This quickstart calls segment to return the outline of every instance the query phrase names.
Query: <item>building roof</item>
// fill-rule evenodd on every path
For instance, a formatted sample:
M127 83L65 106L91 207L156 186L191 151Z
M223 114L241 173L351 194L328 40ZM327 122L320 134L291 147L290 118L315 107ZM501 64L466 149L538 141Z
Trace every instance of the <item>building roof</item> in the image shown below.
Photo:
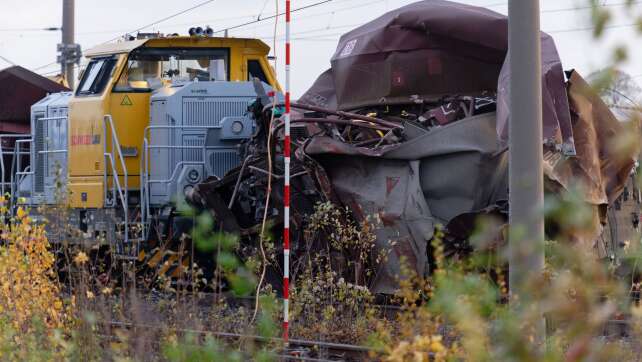
M33 104L45 97L48 93L52 93L69 90L68 88L49 79L22 67L18 66L13 66L0 71L0 122L30 123L30 109Z
M13 76L25 82L32 84L49 93L64 91L69 89L47 78L18 65L0 70L0 82L4 81L7 78ZM1 82L0 86L4 86Z

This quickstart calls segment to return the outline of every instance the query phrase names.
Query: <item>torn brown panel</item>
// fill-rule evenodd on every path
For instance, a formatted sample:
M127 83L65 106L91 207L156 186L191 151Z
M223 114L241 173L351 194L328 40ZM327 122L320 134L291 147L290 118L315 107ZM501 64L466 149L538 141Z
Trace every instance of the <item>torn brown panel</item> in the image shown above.
M571 71L568 83L568 93L577 153L577 157L567 158L553 152L545 152L545 172L548 177L567 189L579 183L583 188L585 201L593 205L612 203L621 192L634 164L635 150L630 150L630 154L621 154L622 150L615 150L612 145L624 134L625 130L596 92L591 87L577 72Z
M590 154L599 160L599 171L602 176L602 180L608 202L614 201L620 194L635 161L636 153L634 149L630 149L628 154L622 154L622 150L615 150L613 144L623 137L625 130L607 106L598 95L577 72L573 71L569 80L569 98L571 105L572 114L578 117L578 123L574 123L574 127L579 127L590 120L595 131L596 141ZM592 164L596 161L585 160L585 164ZM590 102L590 107L586 104ZM591 127L587 124L586 128Z

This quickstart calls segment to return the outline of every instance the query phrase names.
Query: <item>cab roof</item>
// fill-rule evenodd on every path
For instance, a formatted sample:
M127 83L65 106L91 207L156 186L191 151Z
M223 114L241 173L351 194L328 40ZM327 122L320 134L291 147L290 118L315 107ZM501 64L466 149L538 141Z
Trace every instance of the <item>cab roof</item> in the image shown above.
M129 53L134 50L141 47L159 47L161 48L170 47L238 47L253 48L260 53L268 54L269 48L261 39L219 37L201 37L179 36L177 37L164 37L145 39L137 39L135 40L101 44L84 52L86 57L91 58L101 56L116 54Z

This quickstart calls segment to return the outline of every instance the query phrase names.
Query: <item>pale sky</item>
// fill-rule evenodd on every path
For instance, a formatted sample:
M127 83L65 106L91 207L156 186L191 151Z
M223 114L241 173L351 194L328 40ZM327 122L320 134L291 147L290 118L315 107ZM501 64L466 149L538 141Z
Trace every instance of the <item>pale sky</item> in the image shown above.
M591 37L589 0L541 0L541 29L550 33L554 38L565 69L574 68L586 75L607 65L614 47L625 44L629 49L629 60L622 69L633 76L642 84L642 37L635 34L634 20L624 14L624 0L600 0L615 16L603 39L597 42ZM340 35L395 8L414 2L414 0L331 0L326 3L293 14L292 33L293 40L292 91L295 99L309 87L319 74L329 67L329 60L334 51ZM62 0L0 0L0 69L12 65L1 57L32 70L56 60L56 46L61 36L59 31L32 31L33 28L56 27L61 26ZM200 3L205 0L76 0L76 41L85 49ZM216 30L236 25L274 14L276 0L217 0L195 10L176 17L144 30L186 34L189 27L209 25ZM263 22L231 30L229 36L261 38L272 47L273 42L274 18ZM284 18L280 17L277 27L276 48L278 77L283 84L283 46ZM507 0L462 0L458 2L488 7L494 11L507 14ZM316 3L321 0L292 0L292 7L296 8ZM53 74L60 67L54 64L36 70L40 73ZM642 1L634 1L636 12L642 14ZM278 0L279 11L283 11L285 0Z

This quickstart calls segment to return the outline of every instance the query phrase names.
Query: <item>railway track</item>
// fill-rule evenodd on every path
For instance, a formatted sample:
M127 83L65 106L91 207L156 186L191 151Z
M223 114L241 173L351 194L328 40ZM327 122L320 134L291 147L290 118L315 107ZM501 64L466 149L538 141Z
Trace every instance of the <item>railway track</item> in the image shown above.
M254 309L254 297L242 297L234 296L230 293L192 293L188 292L176 294L168 293L154 293L146 290L136 289L134 293L124 293L134 297L126 299L125 303L134 305L123 309L135 309L139 313L138 317L128 317L124 320L118 320L109 315L98 316L97 328L97 334L101 339L118 340L119 331L130 331L134 330L133 335L137 338L147 338L141 334L147 334L150 342L154 344L158 344L156 350L162 350L159 338L152 337L171 332L180 335L188 335L197 336L202 342L207 336L226 341L225 345L231 345L247 343L268 346L276 352L279 360L286 361L358 361L368 360L371 353L377 353L376 349L367 346L318 340L290 338L286 347L282 339L249 334L229 332L204 328L192 327L181 328L180 326L170 327L167 319L158 313L161 302L173 299L187 309L192 308L190 313L195 320L207 320L212 317L209 313L219 300L223 298L233 314L235 309L242 308L246 310L245 315L251 314ZM393 318L400 308L394 305L383 305L376 305L387 318ZM140 317L142 322L135 319Z
M167 335L168 331L179 336L193 335L200 342L204 341L207 336L226 343L220 345L231 346L232 350L244 352L253 349L244 347L245 343L255 346L264 346L271 350L279 361L316 361L325 362L374 360L373 356L381 352L374 348L356 344L329 342L330 341L290 338L288 346L284 345L283 339L243 333L225 332L218 330L203 328L192 328L170 327L161 320L149 322L125 321L111 319L107 317L97 322L99 338L103 338L107 340L118 340L119 331L128 330L134 338L141 338L141 331L150 335L148 341L158 347L153 350L162 351L161 339L153 336ZM635 335L630 317L623 315L607 320L601 329L594 337L610 341L619 341L625 343L633 343ZM249 307L253 306L253 297L240 298L226 295L226 299L238 307L243 306ZM388 316L392 316L400 310L395 305L378 305ZM222 295L211 293L204 293L204 300L214 300ZM207 310L211 305L198 303L198 309ZM153 300L148 306L155 306ZM247 359L251 359L252 355L247 354ZM199 312L195 312L198 320Z
M287 347L281 338L272 338L256 335L239 333L225 332L219 330L170 327L161 320L141 323L134 321L113 320L108 317L98 323L104 328L100 329L101 338L116 338L117 330L140 330L155 331L159 334L170 331L180 335L196 335L203 341L207 335L221 341L225 341L224 345L235 346L244 352L243 343L249 342L255 345L269 346L279 360L284 361L359 361L372 359L371 355L379 351L367 346L345 343L338 343L319 340L301 339L291 338ZM158 303L170 299L174 299L180 303L193 303L195 318L208 318L207 312L215 305L216 301L223 298L232 310L241 307L252 312L254 305L254 297L240 297L234 296L230 293L185 292L173 293L157 293L142 289L136 289L134 293L152 313ZM632 341L633 327L630 318L626 316L614 317L606 322L595 337L628 342ZM375 308L380 308L382 315L392 319L399 311L399 306L388 304L376 304ZM629 297L635 302L639 302L639 293L635 290ZM159 338L152 343L161 343ZM159 345L157 350L162 350Z
M210 330L175 328L169 330L180 334L198 336L202 338L210 336L223 340L240 342L249 341L264 345L281 346L276 348L277 356L280 360L295 361L326 361L331 362L346 361L360 361L367 360L371 353L377 353L376 349L367 346L312 340L290 338L287 345L279 338L245 334L214 331ZM166 327L161 325L147 324L109 320L107 321L99 321L98 324L111 331L126 329L126 330L137 329L167 331ZM116 337L114 333L100 335L108 340Z

